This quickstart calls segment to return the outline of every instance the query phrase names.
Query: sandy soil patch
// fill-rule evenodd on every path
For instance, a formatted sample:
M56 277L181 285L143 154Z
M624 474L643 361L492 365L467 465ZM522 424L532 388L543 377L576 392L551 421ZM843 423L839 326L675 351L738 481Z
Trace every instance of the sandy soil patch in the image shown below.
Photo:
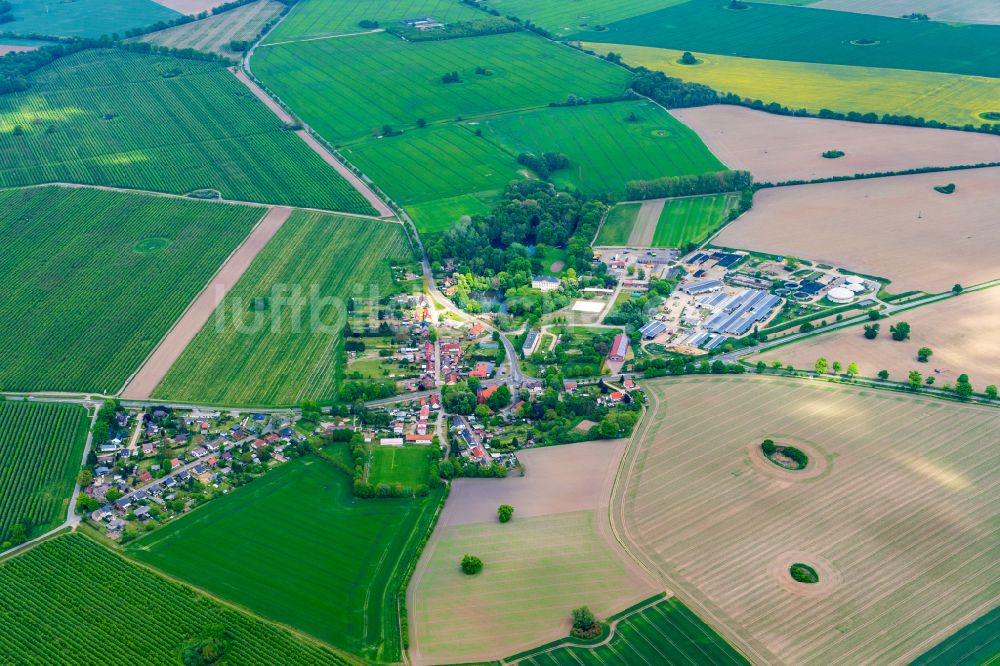
M752 359L770 361L778 359L799 368L812 368L817 358L823 357L829 361L840 360L845 367L852 361L857 362L862 376L875 377L880 370L888 370L892 381L905 381L910 370L917 370L925 376L934 376L936 388L948 383L954 384L960 374L967 373L975 389L980 392L988 385L1000 385L1000 300L1000 288L990 288L921 307L880 321L882 333L874 340L865 339L861 325L803 340L786 346L763 352ZM891 339L888 327L901 320L911 324L911 336L908 341L898 342ZM925 345L934 352L927 363L917 362L917 350Z
M0 44L0 57L9 53L17 53L37 50L38 46L22 45Z
M658 222L665 205L665 199L655 199L642 202L635 222L630 234L628 244L633 247L651 247Z
M776 182L800 179L806 180L863 173L898 171L921 167L965 165L1000 161L1000 136L957 131L873 124L775 115L738 106L717 105L671 110L673 115L696 131L716 156L730 168L750 170L758 182ZM842 150L846 155L836 159L823 158L821 154L828 150Z
M185 15L195 15L205 11L209 11L223 2L216 0L152 0L156 3Z
M949 22L1000 24L1000 5L994 0L822 0L809 6L814 8L845 11L886 16L895 18L916 12L926 14L933 20Z
M996 445L1000 411L988 407L958 405L924 397L787 379L747 376L646 381L651 408L623 462L624 486L616 490L611 513L627 544L687 605L758 664L905 664L965 624L1000 604L1000 535L995 528L1000 517L1000 450ZM803 482L782 481L760 471L747 459L746 444L776 432L818 445L833 459L825 475ZM798 560L815 567L820 574L819 593L787 583L787 566Z
M565 261L559 260L552 263L549 270L553 273L557 273L563 270L565 265Z
M1000 209L1000 167L765 189L756 193L753 208L727 227L713 241L718 245L807 258L865 274L890 278L892 292L918 290L936 293L949 290L954 283L976 284L1000 277L1000 232L996 211ZM948 196L934 191L934 186L956 183L957 190Z
M174 325L143 365L129 382L122 392L122 398L141 400L149 399L152 392L187 346L208 320L229 291L239 280L257 255L278 231L291 214L292 209L287 207L275 207L268 211L246 239L226 261L209 283Z
M572 307L572 310L576 312L582 312L595 314L601 312L607 304L605 301L597 300L577 300Z

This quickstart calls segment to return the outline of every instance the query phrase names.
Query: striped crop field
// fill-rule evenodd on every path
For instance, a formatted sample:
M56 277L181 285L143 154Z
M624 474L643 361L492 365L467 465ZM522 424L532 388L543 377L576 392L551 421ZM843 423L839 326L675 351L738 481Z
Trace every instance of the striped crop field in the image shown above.
M622 246L627 245L642 204L638 203L626 203L614 206L608 213L599 232L595 245L602 246Z
M1000 518L1000 487L996 473L1000 458L996 442L1000 413L991 407L956 404L922 396L792 379L749 376L741 378L677 379L647 382L651 411L640 425L622 468L626 483L612 500L612 518L630 549L701 617L754 662L773 664L832 663L908 663L1000 604L1000 536L995 528ZM798 448L809 458L805 469L796 472L777 466L760 452L763 439ZM798 583L788 574L792 563L804 563L816 569L818 583Z
M295 405L305 398L326 399L334 397L342 370L339 359L348 298L380 299L389 295L395 287L388 265L394 260L410 261L410 250L401 225L296 210L256 258L153 392L154 397L231 405Z
M0 234L5 240L0 249L0 270L7 279L0 305L0 385L7 391L72 391L110 394L118 391L265 212L263 208L87 189L52 187L0 191Z
M249 4L196 21L176 26L142 36L135 39L169 48L184 49L190 48L198 51L215 53L234 61L239 60L241 53L232 51L228 48L230 41L253 41L269 21L277 17L285 5L277 0L258 0Z
M331 649L201 595L190 588L168 580L109 551L81 534L68 534L42 543L0 566L0 607L6 622L4 631L0 633L0 660L9 663L40 664L59 666L82 664L173 666L180 663L184 648L198 643L204 631L214 625L221 625L228 643L222 659L227 663L265 666L275 664L346 665L358 662Z
M658 221L653 237L652 247L684 248L690 243L701 243L712 233L723 224L729 211L740 196L732 193L706 196L667 199Z
M544 107L550 103L565 101L570 94L585 98L623 95L630 78L629 72L575 50L553 44L527 31L471 38L410 43L386 33L269 46L256 49L252 62L256 74L317 132L331 142L344 143L381 133L384 124L396 131L415 129L418 118L431 123L511 110ZM459 82L443 83L443 74L458 72ZM364 80L359 82L359 72L365 72Z
M750 663L674 596L654 603L645 602L637 608L609 617L607 622L616 624L613 635L608 643L595 647L573 646L571 638L558 647L550 645L531 652L506 659L505 663L527 666L599 666L607 664L709 664L716 666L742 666Z
M488 5L506 16L514 15L524 20L529 20L560 37L583 31L599 31L609 23L636 16L684 2L686 0L631 0L627 2L616 2L612 0L573 0L569 2L537 2L537 0L491 0Z
M51 2L47 0L11 0L13 21L3 25L3 30L22 35L38 34L52 36L97 38L114 33L122 34L128 29L144 27L158 22L178 19L183 15L154 0L75 0L71 2Z
M584 47L602 54L613 52L620 54L626 64L662 71L669 76L705 84L721 92L732 92L746 98L779 103L794 109L805 109L816 114L823 108L843 113L852 112L916 116L960 126L967 124L980 125L988 121L980 114L1000 111L1000 79L994 78L899 69L793 62L722 55L697 53L698 65L682 65L678 61L683 52L671 49L615 44L584 43Z
M28 91L0 96L0 187L56 182L82 183L181 194L201 190L216 190L226 199L319 208L357 213L375 213L365 199L292 132L286 131L273 113L220 64L104 49L91 49L60 59L30 75Z
M1 401L0 406L0 542L11 540L11 528L17 523L27 522L24 537L30 538L44 533L64 520L82 455L88 423L86 410L78 405L54 403L33 403L18 401Z

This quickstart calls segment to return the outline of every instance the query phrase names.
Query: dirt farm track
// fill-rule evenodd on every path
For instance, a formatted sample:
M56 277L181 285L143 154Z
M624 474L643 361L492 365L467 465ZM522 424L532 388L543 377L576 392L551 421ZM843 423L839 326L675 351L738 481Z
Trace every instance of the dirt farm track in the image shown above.
M651 407L625 457L620 482L612 501L612 520L629 549L671 589L754 662L764 664L904 664L1000 603L1000 539L996 527L1000 514L1000 452L995 445L1000 413L990 408L955 405L916 396L766 377L722 378L694 381L682 379L647 382ZM763 438L801 446L826 466L811 475L812 459L800 478L753 459ZM814 566L821 578L816 587L792 582L786 568L794 560Z

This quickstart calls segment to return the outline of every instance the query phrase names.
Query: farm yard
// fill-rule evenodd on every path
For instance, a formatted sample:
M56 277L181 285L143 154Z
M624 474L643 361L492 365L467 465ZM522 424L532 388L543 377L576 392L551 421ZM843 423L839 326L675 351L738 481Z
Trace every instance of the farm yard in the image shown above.
M364 658L368 662L397 662L401 657L396 603L399 585L412 557L413 548L430 527L440 495L434 494L426 498L362 500L353 497L348 476L326 461L311 456L287 462L264 477L129 545L126 551L135 558L273 620L288 625Z
M590 442L519 452L526 471L523 477L512 475L505 479L457 479L432 538L425 549L409 589L408 604L411 633L411 657L416 664L447 663L496 659L568 634L570 610L586 603L600 616L607 616L653 594L657 590L614 545L607 526L607 499L625 441ZM467 552L483 557L484 571L472 577L462 574L458 563ZM455 616L475 617L489 632L455 632ZM497 506L503 502L514 506L514 518L507 524L497 523Z
M183 49L190 48L200 51L215 53L234 61L239 59L241 53L234 52L228 48L231 41L243 41L254 40L265 25L279 14L285 5L277 0L259 0L194 22L184 24L148 34L135 39L169 48Z
M410 250L400 225L296 210L260 253L154 391L153 398L248 406L298 404L301 400L335 395L342 369L339 357L348 298L384 298L395 290L388 265L394 260L410 261Z
M910 371L916 370L926 376L935 378L935 387L954 383L961 374L967 374L976 391L981 393L986 385L1000 385L1000 342L995 333L1000 325L1000 289L989 288L914 309L880 320L881 332L875 340L865 339L861 325L806 339L761 353L753 358L754 362L760 359L770 362L778 359L797 368L811 369L819 357L841 361L844 366L851 362L857 362L862 376L875 377L880 370L888 370L890 381L905 382ZM904 320L911 325L910 339L897 342L890 337L890 327ZM924 346L933 350L933 355L926 364L918 361L916 351Z
M384 124L396 131L416 131L416 121L422 118L429 124L489 113L546 106L551 102L563 102L570 94L585 98L622 95L629 80L628 72L568 48L560 48L530 33L516 33L437 41L410 43L385 33L272 46L258 49L252 61L255 73L326 140L340 144L381 133ZM461 81L444 84L442 76L456 71ZM359 86L358 72L366 72L364 84ZM387 137L380 141L393 141L398 137Z
M730 10L727 3L714 0L690 0L667 8L610 23L604 31L581 31L568 37L585 41L624 44L777 60L943 72L994 77L1000 76L1000 27L991 25L953 25L931 21L908 21L885 17L774 4L750 3L747 11Z
M713 242L719 246L806 258L846 268L855 272L889 278L894 293L918 290L933 293L949 291L955 283L970 285L1000 278L996 258L1000 252L1000 234L995 223L995 212L1000 204L1000 191L996 186L1000 173L1000 167L764 189L756 193L753 208L724 229ZM953 194L941 194L933 188L950 183L957 185Z
M71 2L51 2L47 0L11 0L11 12L16 20L3 24L3 29L17 34L97 38L104 34L118 33L123 34L126 30L180 18L182 14L152 0L75 0Z
M6 187L53 182L79 183L183 194L203 190L218 191L225 199L304 206L358 213L374 213L364 198L273 116L232 74L218 64L103 49L92 49L62 58L32 74L28 91L0 96L0 186Z
M1 401L0 406L0 488L0 543L12 541L12 529L17 523L25 528L21 538L13 540L14 543L43 534L64 521L84 447L88 423L86 411L81 405Z
M0 305L0 313L6 324L0 332L0 376L4 391L89 391L113 394L121 388L230 253L240 244L266 210L262 208L86 189L71 189L52 186L0 192L0 204L4 211L0 226L6 241L0 251L0 268L9 281Z
M686 81L706 84L722 93L731 92L746 98L778 103L793 109L805 109L816 114L823 108L845 113L849 112L903 115L911 115L959 126L970 124L978 126L987 121L979 114L993 110L1000 98L1000 79L993 78L896 69L805 63L697 53L698 65L679 64L683 51L617 44L585 43L581 46L602 54L615 51L629 65L646 67Z
M863 123L813 118L781 116L737 106L715 105L671 110L674 116L697 133L713 153L730 168L752 171L756 182L780 182L794 180L808 180L867 173L899 171L927 167L940 167L1000 162L1000 136L939 129ZM822 158L822 153L829 150L840 150L846 154L838 159Z
M612 500L612 516L627 544L701 617L755 661L767 663L905 663L929 649L1000 602L995 524L1000 514L995 474L999 453L994 445L999 416L990 408L950 404L934 399L792 380L748 377L646 381L652 411L640 425L624 464L625 484ZM765 437L806 450L810 462L802 472L784 471L762 456L760 444ZM814 565L820 576L815 587L792 581L787 566L796 561Z
M200 635L212 625L221 624L229 636L226 658L240 664L304 663L330 666L356 663L353 659L201 595L190 588L168 580L125 559L80 534L68 534L40 544L24 554L0 565L0 604L11 609L11 621L0 635L0 653L7 658L17 655L29 655L39 663L54 664L88 663L96 654L105 654L104 663L125 665L139 663L163 666L176 665L185 646L197 642ZM51 630L58 626L58 637Z

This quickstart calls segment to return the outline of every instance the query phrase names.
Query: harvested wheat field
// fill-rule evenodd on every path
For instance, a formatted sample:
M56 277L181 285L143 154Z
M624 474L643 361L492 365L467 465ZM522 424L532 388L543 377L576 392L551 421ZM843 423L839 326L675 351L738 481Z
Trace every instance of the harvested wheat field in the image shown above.
M610 534L607 510L611 487L626 442L622 440L590 442L519 452L526 471L524 478L515 474L505 479L456 479L441 518L419 562L408 592L411 658L415 664L447 663L492 660L568 635L571 609L585 604L603 618L660 591L620 550ZM482 558L484 570L473 577L463 574L458 564L466 553ZM505 502L516 509L512 521L501 525L497 519L497 507Z
M997 212L1000 208L1000 167L763 189L755 195L753 208L725 228L714 241L716 245L805 258L892 280L890 291L897 293L914 290L938 293L949 290L956 282L969 285L1000 278L1000 227L997 223ZM952 194L937 193L934 188L952 183L957 187Z
M1000 516L1000 450L996 445L1000 411L984 407L955 405L930 398L785 379L748 377L651 381L646 384L651 406L623 463L624 485L612 500L612 515L626 542L687 605L756 663L770 664L904 664L1000 603L1000 538L997 527ZM806 451L810 461L800 473L782 469L762 456L759 443L765 438ZM814 585L792 581L787 570L794 561L811 565L820 578Z
M758 182L779 182L793 180L808 180L865 173L900 171L924 167L938 167L1000 162L1000 136L969 132L776 115L737 106L714 105L670 110L672 114L695 131L715 155L730 168L751 171ZM822 153L830 150L843 151L845 156L831 159L822 157Z
M976 391L980 392L988 385L1000 385L1000 338L996 333L1000 328L1000 288L990 288L914 309L879 321L882 331L875 340L867 340L860 325L803 340L758 354L753 360L780 360L797 368L810 369L821 356L831 362L839 359L845 368L849 362L857 362L862 376L875 377L880 370L887 370L891 381L905 382L910 371L915 370L926 376L935 376L935 387L954 383L960 374L967 373ZM899 321L907 321L911 326L910 340L894 342L889 333L890 326ZM917 350L926 346L934 352L927 363L917 362Z
M1000 22L1000 5L994 0L821 0L809 6L815 8L885 16L896 18L915 12L925 14L935 21L996 24Z
M186 15L195 15L203 12L210 11L219 4L216 0L153 0L158 4Z

